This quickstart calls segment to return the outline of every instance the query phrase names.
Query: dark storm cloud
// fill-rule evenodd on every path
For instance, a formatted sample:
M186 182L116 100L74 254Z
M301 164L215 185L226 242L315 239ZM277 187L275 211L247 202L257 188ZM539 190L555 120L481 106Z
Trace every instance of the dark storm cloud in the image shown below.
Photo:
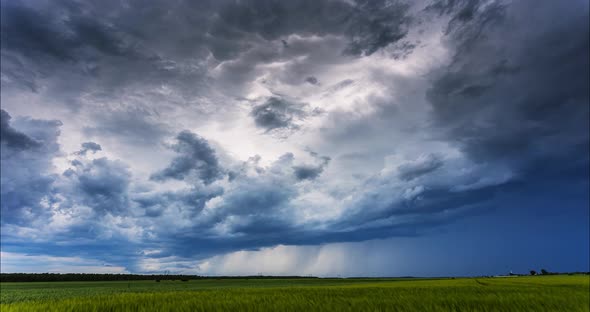
M211 199L217 196L221 196L225 190L221 188L205 189L191 188L188 189L172 192L153 194L146 196L139 195L133 199L135 203L139 204L140 208L144 210L145 215L152 218L159 217L165 214L175 214L179 211L182 211L187 218L193 218L200 214L206 203Z
M216 153L205 139L189 131L185 130L178 134L176 138L177 143L172 146L173 150L181 155L172 160L168 167L152 175L151 179L158 181L170 179L183 180L193 174L205 184L209 184L224 176L224 170L219 163Z
M248 1L190 2L180 1L171 7L167 1L157 1L148 3L130 2L123 6L116 2L101 3L64 1L50 4L22 1L2 1L2 23L1 27L3 72L11 81L32 90L38 90L38 79L48 75L61 75L68 71L85 79L69 82L78 85L78 92L86 90L96 93L100 92L99 86L107 92L130 85L134 86L157 85L156 80L166 82L186 96L195 92L197 85L205 85L204 71L196 68L197 60L205 60L210 52L219 61L236 60L261 43L260 39L267 41L283 40L293 34L303 36L344 36L348 43L345 52L354 55L369 55L402 39L405 35L411 19L407 14L408 6L402 3L385 1L296 1ZM66 84L54 84L49 92L63 93L76 91ZM239 77L239 66L231 70ZM33 66L33 72L23 67ZM270 60L268 55L259 61Z
M102 149L100 145L94 142L85 142L81 144L81 150L80 150L76 153L80 155L85 155L89 152L96 153L97 151L101 151Z
M26 118L18 118L11 123L11 117L8 112L1 110L1 138L2 146L0 150L1 158L1 192L0 201L3 223L26 224L48 213L41 203L42 199L46 199L48 204L54 201L52 190L56 176L50 173L52 166L52 160L59 152L59 146L57 142L61 122L56 120L41 120Z
M108 213L117 214L123 212L128 209L129 205L128 198L128 188L131 174L128 170L127 166L119 162L109 160L105 158L95 159L87 166L80 170L76 176L77 180L77 185L84 195L84 204L88 205L100 213Z
M132 3L124 7L117 2L102 3L63 1L52 3L21 1L2 1L2 80L3 90L28 89L48 97L74 111L80 110L82 105L98 101L109 104L136 92L142 97L151 95L153 100L160 95L160 101L175 103L187 101L203 84L204 74L195 57L200 54L204 59L207 49L201 40L189 40L186 29L200 29L197 16L211 15L205 10L198 12L208 6L203 1L191 9L189 5L183 4L177 7L182 14L191 14L195 19L180 19L172 24L161 20L168 19L162 6L168 2L146 4ZM176 98L162 96L157 90L164 84L175 91ZM178 48L169 50L162 43L163 36L175 42L169 44ZM154 25L156 20L162 21L158 25L168 24L172 29L161 29Z
M277 97L271 97L265 103L253 107L250 114L254 119L256 125L261 128L266 130L267 132L275 129L284 128L297 129L298 127L295 121L305 118L308 114L303 110L301 108L302 104L293 103L285 99Z
M350 44L346 51L354 55L370 55L374 53L378 50L398 41L405 37L409 21L409 17L405 15L409 6L405 4L401 3L390 2L385 0L376 1L372 0L356 0L357 7L355 9L361 12L354 20L354 25L346 32L352 39Z
M445 163L439 156L428 154L398 166L395 171L368 178L362 188L363 190L340 219L335 222L332 229L346 230L351 232L360 231L369 228L382 228L385 233L388 225L394 230L401 225L416 225L416 233L420 233L420 224L435 224L444 223L451 219L463 217L472 213L479 211L494 201L497 193L511 189L514 185L509 184L509 179L500 174L494 175L493 168L470 166L465 163ZM402 183L396 183L397 178Z
M38 92L38 86L36 82L36 78L37 74L35 70L29 67L26 61L22 60L19 56L10 53L6 53L0 49L0 56L2 59L2 63L1 74L5 77L0 81L1 85L6 85L9 81L13 81L16 87L32 92Z
M313 165L309 164L305 164L296 166L293 166L294 173L295 177L299 180L311 180L315 179L321 175L325 168L330 162L331 158L326 156L320 156L314 152L309 153L320 163Z
M192 224L176 231L165 230L159 233L162 239L167 239L171 234L175 237L187 235L202 246L201 251L210 252L221 250L222 246L216 247L215 245L222 242L230 242L229 236L248 234L256 237L265 235L264 231L260 228L263 224L265 229L275 229L282 228L281 232L288 232L291 227L290 222L289 201L297 196L297 190L290 170L294 157L288 153L279 158L269 167L261 168L254 162L246 162L244 170L235 172L230 184L222 188L196 188L178 193L167 193L165 197L157 196L145 202L150 204L154 199L161 207L155 214L165 215L169 211L176 214L181 210L184 217L192 219ZM175 253L179 252L177 242L172 242L168 247L170 252ZM218 197L219 201L210 201L213 197ZM210 208L204 209L207 204Z
M120 36L121 32L105 19L96 19L97 12L92 13L85 4L63 2L47 4L27 1L3 1L1 5L2 73L10 80L1 82L5 86L21 85L29 88L35 92L39 92L39 83L46 84L40 81L49 76L61 76L51 83L51 88L45 91L60 97L69 92L80 93L88 83L85 79L99 75L99 64L104 57L127 58L127 62L132 62L133 58L142 58L134 49L134 45L126 41ZM84 79L74 79L63 74L67 71ZM63 103L72 105L74 99L66 99ZM63 83L60 79L68 82Z
M567 4L554 2L539 4L535 2L535 9L530 9L528 2L513 3L510 7L496 5L484 6L478 2L458 3L448 29L449 42L456 50L452 64L440 74L428 94L440 127L447 129L451 140L455 141L474 159L481 161L498 161L507 162L521 170L529 170L535 167L560 166L575 158L587 164L588 151L589 75L589 46L588 11L580 1ZM551 25L541 22L548 19L560 21ZM513 44L525 40L528 44ZM536 25L533 30L529 25Z
M66 18L57 10L42 9L34 4L26 5L11 1L4 1L2 5L2 20L1 24L3 49L20 52L35 57L46 55L62 61L71 60L76 60L82 51L78 50L88 47L105 54L120 55L124 50L123 43L113 35L115 30L100 23L95 16L85 16L77 10L69 10L70 15Z
M310 84L314 85L318 84L318 79L316 77L310 76L306 78L305 77L305 82L309 83Z
M76 159L71 162L72 166L63 172L64 179L56 191L62 195L66 195L60 203L61 207L65 209L72 209L79 204L91 208L97 214L93 217L98 220L102 217L108 214L115 215L127 215L130 213L129 188L131 177L131 173L128 166L120 161L111 160L105 157L90 160L85 162L84 158ZM80 226L89 226L82 223Z
M255 33L267 40L277 40L293 34L308 35L345 35L349 42L344 52L354 55L370 55L380 49L405 37L410 19L407 15L408 6L401 3L385 1L357 1L350 3L342 1L274 1L245 1L235 2L226 6L221 10L220 18L214 26L212 34L222 38L232 36L236 37L243 33Z
M51 173L54 169L52 162L55 157L61 155L60 147L57 141L60 134L59 129L62 123L56 120L41 120L26 118L18 118L14 123L18 128L12 129L38 143L34 148L26 150L21 146L8 145L2 146L2 215L3 222L18 224L25 224L41 217L50 218L51 211L48 205L59 205L64 209L70 209L74 206L82 204L92 208L96 212L102 215L106 213L117 214L126 213L129 207L128 194L128 187L131 174L123 163L102 158L85 163L77 159L71 161L72 167L63 173L64 180L60 180L59 175ZM100 145L93 142L84 142L82 146L82 150L74 154L84 155L90 151L95 152L101 149Z
M0 143L5 144L8 148L19 149L28 149L38 147L40 143L21 132L18 131L10 126L10 121L11 117L3 108L0 112Z
M322 172L323 170L323 166L318 166L300 165L302 166L297 166L293 167L295 174L298 180L314 179L318 177Z
M230 222L230 228L232 228L231 220L236 220L235 217L239 216L243 217L248 216L255 219L263 216L280 219L281 215L281 207L286 208L286 204L289 198L293 197L296 193L295 189L287 183L290 180L280 177L269 177L249 178L245 177L236 181L232 189L225 194L224 199L224 204L218 212L224 214L217 217L229 218L225 220ZM237 219L236 225L246 226L241 222L245 221L249 224L254 221Z
M324 224L321 230L305 225L296 225L291 218L291 200L296 199L298 192L288 174L294 159L293 154L285 154L270 167L258 172L254 177L238 174L231 187L223 195L221 204L213 209L214 215L208 215L208 221L181 235L175 234L175 239L166 246L166 253L192 257L197 256L203 257L237 249L249 249L278 244L315 244L348 241L358 241L395 236L415 236L434 226L446 223L456 218L467 215L469 211L479 211L491 203L500 189L497 185L475 186L476 181L471 181L473 188L460 191L447 187L437 186L434 178L423 179L427 186L417 185L399 189L400 186L392 186L390 177L383 177L365 186L366 194L361 195L353 204L350 210L337 219ZM430 163L437 156L426 156L419 164L411 164L418 171L427 166L422 163ZM197 253L187 250L183 246L197 244L200 248ZM419 174L424 177L435 174L435 170L424 171ZM217 229L223 229L223 235L211 235ZM163 238L171 233L162 233ZM320 159L327 159L315 155Z

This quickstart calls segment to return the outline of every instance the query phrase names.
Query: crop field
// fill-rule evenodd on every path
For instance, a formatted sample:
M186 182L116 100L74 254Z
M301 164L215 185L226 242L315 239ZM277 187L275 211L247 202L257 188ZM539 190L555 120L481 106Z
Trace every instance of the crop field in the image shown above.
M85 282L1 283L0 310L4 312L13 311L230 311L474 311L589 311L590 297L589 275L576 275L572 276L548 276L488 278L428 279L215 279L180 281Z

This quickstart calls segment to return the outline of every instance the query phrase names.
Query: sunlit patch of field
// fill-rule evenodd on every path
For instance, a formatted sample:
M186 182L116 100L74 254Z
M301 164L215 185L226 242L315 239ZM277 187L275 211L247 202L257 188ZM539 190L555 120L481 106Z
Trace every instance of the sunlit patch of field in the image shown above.
M590 296L589 275L571 276L549 276L497 278L431 279L323 279L217 280L165 281L158 283L151 281L117 282L62 282L40 283L1 283L0 311L227 311L529 311L589 311Z

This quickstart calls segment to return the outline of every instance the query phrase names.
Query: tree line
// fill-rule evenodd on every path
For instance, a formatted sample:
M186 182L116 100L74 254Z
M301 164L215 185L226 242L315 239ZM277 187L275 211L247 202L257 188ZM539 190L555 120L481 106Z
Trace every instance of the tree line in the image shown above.
M532 276L539 275L590 275L590 272L577 271L575 272L550 272L545 269L541 269L539 273L535 270L530 270L528 275ZM522 274L514 273L510 272L509 275L512 276L525 276L528 274Z
M274 279L279 278L283 279L304 278L317 278L308 276L264 276L260 275L254 276L214 276L182 275L160 274L142 275L144 274L115 274L81 273L0 273L0 282L48 282L71 281L121 281L144 280L153 280L157 281L170 280L176 280L185 281L201 279Z

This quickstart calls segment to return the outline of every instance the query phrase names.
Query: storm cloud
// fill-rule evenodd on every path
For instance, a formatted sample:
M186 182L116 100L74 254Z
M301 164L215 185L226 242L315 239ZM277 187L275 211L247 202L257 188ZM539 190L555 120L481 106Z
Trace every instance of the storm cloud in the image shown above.
M129 272L242 273L234 259L262 259L268 254L292 258L270 272L292 271L334 274L325 259L304 260L326 254L354 255L359 249L390 256L394 250L378 251L390 241L406 247L419 240L421 248L398 248L415 252L414 258L404 254L409 268L432 256L433 245L454 248L456 242L490 246L489 259L504 270L513 253L501 249L505 241L525 242L564 239L572 244L547 244L546 250L580 262L554 262L566 270L587 270L587 233L588 228L589 110L589 52L588 3L584 0L567 2L503 1L304 1L197 1L105 2L77 1L1 1L1 166L2 252L14 257L83 259L92 264L104 262ZM342 267L353 274L388 274L382 262L378 273L347 256ZM518 263L552 261L528 248ZM462 266L471 255L462 254L456 262Z
M206 140L189 131L183 131L176 136L177 143L172 145L172 149L181 155L174 158L168 167L152 175L151 179L160 181L168 179L173 179L182 180L193 174L205 184L209 184L223 175L223 168L221 168L215 152L210 146Z
M45 205L54 201L52 187L57 175L52 173L52 159L60 154L57 141L62 123L56 120L39 120L27 118L21 119L11 122L12 118L6 111L1 110L1 134L1 196L2 224L9 223L21 224L31 222L38 218L47 217L48 212ZM17 124L19 128L14 128L12 124Z
M23 133L16 130L10 126L10 121L11 117L5 110L0 110L0 123L1 143L6 145L7 148L22 149L29 149L40 145L40 143Z
M282 128L291 129L295 129L299 128L297 121L304 119L309 114L301 108L303 105L290 102L287 100L275 97L272 97L263 103L252 108L251 114L257 126L268 131Z
M101 151L102 149L100 145L94 142L85 142L81 144L81 148L80 151L76 152L80 155L85 155L89 152L93 153L93 154L97 152L97 151Z

